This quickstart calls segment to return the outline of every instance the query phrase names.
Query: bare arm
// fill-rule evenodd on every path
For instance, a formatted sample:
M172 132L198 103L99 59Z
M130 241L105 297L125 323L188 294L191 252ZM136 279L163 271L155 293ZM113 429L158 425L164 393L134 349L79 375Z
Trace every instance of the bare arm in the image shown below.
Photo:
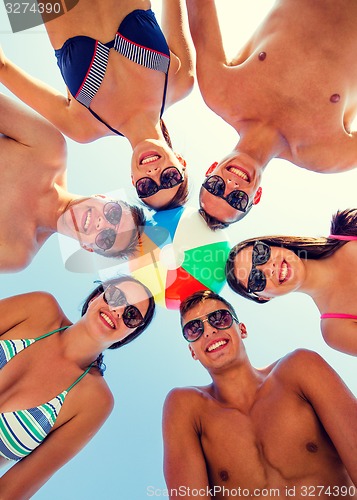
M170 71L169 78L168 99L169 103L173 103L185 97L192 89L194 82L194 51L189 30L186 8L183 0L163 0L162 15L161 25L170 49L174 55L172 57L177 57L177 68L173 76Z
M298 352L294 360L294 370L297 370L302 394L310 403L313 407L317 415L337 450L353 482L357 485L357 400L349 390L337 374L318 354L307 351ZM305 370L308 365L309 369Z
M0 500L26 500L39 490L43 484L49 480L51 476L80 451L90 440L102 425L109 415L113 406L113 401L110 393L104 395L94 389L88 397L81 398L81 405L84 410L80 412L56 430L52 431L42 444L34 451L11 468L0 480Z
M180 497L180 489L186 493L186 496L191 497L188 493L188 488L206 489L209 490L209 485L205 460L199 437L199 432L195 420L191 398L196 396L191 389L175 389L169 393L165 402L163 416L164 463L164 473L166 482L170 495L170 499L175 499ZM199 497L206 500L210 500L212 497L207 495Z
M217 12L214 0L186 0L188 9L189 25L196 51L197 61L196 65L198 82L203 97L207 104L214 110L214 104L217 98L222 98L221 94L224 90L222 91L224 80L228 76L227 59L224 49L222 37L217 15Z
M66 155L66 145L63 137L58 130L53 127L49 122L19 103L0 93L0 134L3 134L7 139L11 139L20 145L28 147L28 152L34 153L38 155L38 161L42 158L51 159L52 164L57 165L57 160L64 163ZM14 149L15 144L5 140L2 145L2 157L5 157L8 149Z
M25 72L6 57L0 47L0 82L22 101L36 111L50 122L65 135L80 142L86 142L85 138L80 137L83 133L78 125L78 121L83 113L88 113L85 108L80 108L75 112L70 109L70 99L55 89Z
M27 328L31 328L31 323L35 323L39 327L42 322L45 329L48 323L57 323L61 326L65 324L70 324L56 300L53 296L45 292L33 292L19 295L0 300L0 336L12 329L26 322Z
M339 351L355 356L357 356L357 322L353 320L327 319L323 319L321 329L324 340L329 346Z

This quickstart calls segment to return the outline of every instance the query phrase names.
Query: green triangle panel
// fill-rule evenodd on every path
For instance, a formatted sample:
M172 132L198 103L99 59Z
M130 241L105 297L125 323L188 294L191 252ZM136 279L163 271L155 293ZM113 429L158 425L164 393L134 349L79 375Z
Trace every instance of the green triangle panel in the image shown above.
M227 241L223 241L198 247L185 251L185 258L182 267L198 281L210 289L217 293L221 290L225 282L225 269L226 261L229 255L230 247Z

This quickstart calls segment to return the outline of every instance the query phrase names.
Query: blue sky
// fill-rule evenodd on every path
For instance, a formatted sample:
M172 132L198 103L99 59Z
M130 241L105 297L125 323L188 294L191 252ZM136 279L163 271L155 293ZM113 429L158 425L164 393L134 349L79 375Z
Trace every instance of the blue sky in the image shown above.
M110 351L105 357L107 368L105 376L116 399L115 409L101 430L83 451L61 470L33 497L37 500L78 500L95 498L141 500L150 496L149 486L158 488L156 498L165 487L162 471L161 412L165 396L172 387L207 384L210 378L196 361L192 360L180 332L177 312L159 308L153 324L136 342L118 351ZM341 174L323 175L305 171L282 160L273 160L263 176L263 200L244 220L229 229L228 235L232 243L249 237L272 233L319 236L328 234L331 215L337 210L356 206L357 170ZM319 351L338 372L353 391L357 395L356 359L332 350L324 344L319 329L319 314L310 297L295 293L261 307L237 297L225 288L222 294L235 305L239 318L246 323L249 335L246 344L253 366L264 366L295 348L304 347ZM197 194L202 175L211 164L231 151L237 140L235 132L203 104L197 86L190 96L167 111L165 119L173 140L174 148L186 158L192 182L190 205L197 206ZM19 273L0 275L0 298L32 290L45 290L53 293L72 322L78 320L81 303L101 273L73 273L65 270L64 261L68 246L53 236L44 246L27 269ZM124 138L110 137L91 144L81 145L68 140L68 186L71 191L82 194L105 193L123 189L132 197L129 173L131 151L129 143ZM53 53L43 27L16 34L11 33L4 6L0 3L0 41L8 57L35 76L65 91ZM240 0L217 2L228 53L234 54L273 3L266 1L264 9L258 0L247 2ZM159 14L160 1L153 0L153 10Z

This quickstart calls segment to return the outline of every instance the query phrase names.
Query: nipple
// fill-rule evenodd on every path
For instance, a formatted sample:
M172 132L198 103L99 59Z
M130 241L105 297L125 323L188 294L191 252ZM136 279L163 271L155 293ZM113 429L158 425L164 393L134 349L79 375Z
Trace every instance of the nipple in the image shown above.
M340 95L336 93L336 94L331 95L330 100L330 102L335 103L339 102L340 98Z
M226 482L227 480L228 482L229 476L229 475L227 471L225 470L221 470L223 471L220 471L219 475L222 481Z
M318 445L317 447L316 443L310 442L309 441L306 445L307 452L308 451L312 453L316 453L318 450Z
M266 58L266 52L262 51L264 52L260 52L258 56L258 58L260 61L264 61Z

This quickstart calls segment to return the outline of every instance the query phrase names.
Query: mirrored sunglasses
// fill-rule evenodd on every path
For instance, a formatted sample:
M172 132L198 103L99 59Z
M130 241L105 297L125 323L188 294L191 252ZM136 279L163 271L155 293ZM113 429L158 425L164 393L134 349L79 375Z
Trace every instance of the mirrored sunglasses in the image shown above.
M103 300L112 308L126 306L121 316L125 325L129 328L137 328L145 323L145 321L141 313L137 307L128 303L126 297L124 293L121 289L114 285L111 284L104 288Z
M219 309L208 314L205 319L199 319L201 318L194 319L186 323L182 328L183 335L185 339L189 342L195 342L201 337L204 332L204 322L208 321L211 326L217 329L222 330L227 329L231 327L235 320L238 324L238 320L228 309Z

